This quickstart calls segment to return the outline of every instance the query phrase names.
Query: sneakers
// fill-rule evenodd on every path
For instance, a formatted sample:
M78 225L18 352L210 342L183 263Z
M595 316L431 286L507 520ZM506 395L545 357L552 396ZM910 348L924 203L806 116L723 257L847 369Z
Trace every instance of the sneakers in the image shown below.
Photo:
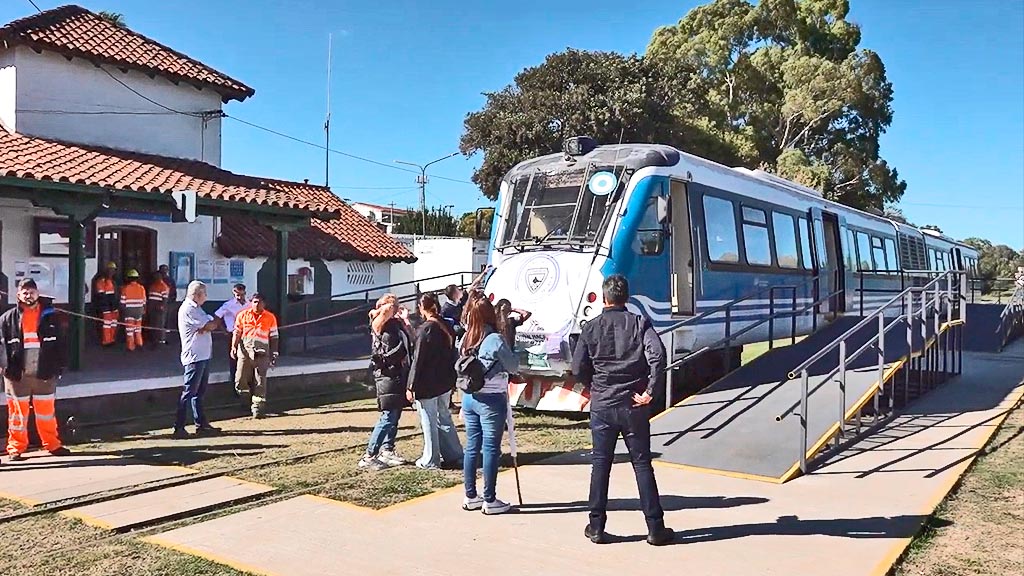
M587 538L593 543L598 544L603 544L608 542L605 532L603 530L599 531L592 528L589 522L585 529L584 533Z
M493 502L484 502L482 509L484 515L496 515L503 514L511 510L511 505L496 498Z
M388 466L400 466L409 463L404 459L393 449L382 449L378 455L377 459Z
M357 464L357 468L367 470L378 471L388 467L376 457L369 454L364 454Z
M189 432L183 428L175 429L172 434L172 438L180 440L183 439L188 439L190 436Z
M71 454L71 451L65 446L61 446L48 452L50 455L59 457L63 456L67 456Z
M661 528L650 532L647 538L647 543L653 546L663 546L672 543L675 538L675 534L673 530L662 526Z
M209 424L205 424L196 427L196 435L203 434L216 434L221 432L221 429L213 426Z
M11 462L17 462L25 460L24 456L20 453L13 453L15 454L10 454L9 457L8 461Z
M474 511L479 510L484 506L484 500L481 496L477 496L472 498L464 497L462 506L463 510L470 511Z

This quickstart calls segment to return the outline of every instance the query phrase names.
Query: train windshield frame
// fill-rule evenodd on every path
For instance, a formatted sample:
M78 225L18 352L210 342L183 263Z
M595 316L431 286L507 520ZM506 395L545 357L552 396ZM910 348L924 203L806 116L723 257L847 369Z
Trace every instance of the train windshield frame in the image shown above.
M626 173L623 167L603 167L589 165L583 168L546 173L538 171L521 175L510 183L506 227L498 248L515 247L520 248L556 244L564 244L576 246L589 246L597 243L606 226L607 217L625 185L623 177ZM617 188L609 194L595 195L588 185L591 175L605 171L616 174Z

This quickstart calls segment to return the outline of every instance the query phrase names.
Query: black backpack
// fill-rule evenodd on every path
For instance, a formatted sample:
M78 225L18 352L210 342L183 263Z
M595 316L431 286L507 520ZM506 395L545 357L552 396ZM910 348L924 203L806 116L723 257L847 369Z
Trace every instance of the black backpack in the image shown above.
M470 394L478 392L483 388L487 374L492 370L497 363L497 360L489 367L485 369L483 362L479 359L478 354L479 348L475 347L466 350L461 353L455 365L456 375L456 386L461 392Z

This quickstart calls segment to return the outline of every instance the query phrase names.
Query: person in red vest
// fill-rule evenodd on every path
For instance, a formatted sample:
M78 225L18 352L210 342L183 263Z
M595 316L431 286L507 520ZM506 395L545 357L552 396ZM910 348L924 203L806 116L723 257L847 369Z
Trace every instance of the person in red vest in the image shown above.
M143 348L142 321L145 315L147 296L146 290L139 282L139 274L137 270L131 269L126 274L127 283L122 287L120 300L125 327L126 345L128 352Z
M66 364L66 345L50 299L41 299L34 279L25 278L18 283L17 305L0 316L0 374L3 378L8 410L8 439L6 450L12 462L22 460L22 455L28 448L28 417L31 405L35 415L35 424L45 450L56 456L62 456L70 453L59 438L55 413L55 385Z
M278 357L278 348L279 337L276 317L267 310L262 296L257 293L252 296L250 306L242 310L235 319L230 354L232 360L238 359L235 388L238 393L250 392L252 396L251 403L251 411L253 418L263 418L267 394L267 371L275 364Z

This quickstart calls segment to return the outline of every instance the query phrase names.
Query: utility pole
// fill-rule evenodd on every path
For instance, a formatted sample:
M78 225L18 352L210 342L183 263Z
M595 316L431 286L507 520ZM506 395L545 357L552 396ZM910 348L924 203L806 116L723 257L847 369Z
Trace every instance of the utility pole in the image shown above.
M395 225L394 220L394 210L395 202L391 201L389 205L390 209L389 220L389 233L393 232L394 226Z
M426 174L426 169L431 165L446 159L459 155L459 151L431 161L424 165L419 165L414 163L396 160L395 163L413 166L420 169L420 174L417 178L417 182L419 186L420 190L422 225L422 235L426 237L426 221L425 188L428 181Z
M325 132L325 187L329 187L329 168L330 146L330 125L331 107L330 100L331 78L332 56L332 34L329 33L328 53L327 64L327 87L326 116L324 128Z

